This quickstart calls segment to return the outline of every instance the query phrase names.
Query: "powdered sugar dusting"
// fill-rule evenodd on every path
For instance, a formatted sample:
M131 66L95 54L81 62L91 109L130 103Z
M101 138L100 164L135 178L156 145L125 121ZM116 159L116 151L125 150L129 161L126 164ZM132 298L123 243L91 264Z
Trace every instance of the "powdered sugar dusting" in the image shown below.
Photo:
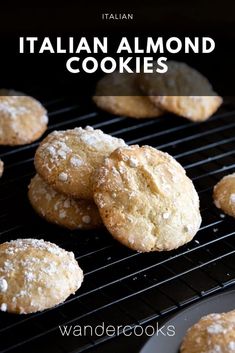
M64 172L63 172L59 174L58 179L63 182L67 181L68 179L68 174Z
M234 351L235 351L235 341L231 341L230 343L229 341L228 348L229 350Z
M235 193L232 193L230 196L230 201L231 203L235 203Z
M162 215L163 219L165 219L165 220L169 218L170 217L170 213L168 212L164 212Z
M25 277L26 281L30 282L34 280L35 280L36 277L34 273L30 271L25 273Z
M63 219L66 217L66 211L62 210L60 210L59 212L59 216L62 220Z
M7 304L6 303L2 303L0 306L0 311L5 312L7 311Z
M5 278L0 278L0 294L2 291L2 293L6 292L8 288L8 284Z
M76 156L72 156L70 160L70 164L74 167L78 167L82 165L83 163L83 161L79 158Z
M138 160L136 158L132 157L130 157L129 160L130 167L134 168L138 166Z
M32 180L29 186L29 198L31 203L38 213L44 217L49 221L68 228L72 230L79 228L85 228L85 224L90 224L91 228L94 223L94 227L102 222L99 216L98 209L92 201L87 201L74 199L66 196L66 195L59 193L47 184L45 182L37 173ZM84 220L81 218L84 217Z
M221 346L216 344L215 346L214 344L214 346L210 352L211 353L223 353L222 350Z
M208 333L213 334L226 333L226 331L222 325L218 323L214 323L208 327L207 330Z
M50 142L46 143L45 144L43 147L43 153L49 154L50 159L51 163L53 163L58 164L62 158L62 160L65 160L66 159L68 155L72 153L72 151L70 147L66 144L65 140L61 140L57 139L59 140L54 140L51 144ZM59 138L60 138L60 134L57 135L57 131L55 131L55 132L51 134L51 136L55 136Z
M52 243L48 242L46 242L42 239L34 239L28 238L30 239L23 239L13 240L9 242L5 243L9 245L7 251L8 249L7 254L9 254L13 255L18 252L23 251L25 251L30 248L36 248L34 249L44 250L50 253L60 256L66 253L65 250L64 250L60 248L56 245ZM9 264L6 266L8 270L12 269L12 266L9 266L10 260L8 260L4 262Z
M18 117L20 116L18 115L23 115L27 113L29 113L29 109L23 106L16 104L17 102L17 97L15 96L11 96L13 97L8 97L7 100L3 101L0 102L0 112L1 114L5 114L10 118L14 119Z
M77 183L74 181L76 169L79 169L79 167L86 166L82 172L88 174L88 178L79 178L81 184L89 183L89 173L92 173L93 163L95 164L94 160L101 160L103 155L104 158L110 154L114 150L119 147L126 146L125 142L122 139L116 138L104 133L100 130L88 126L84 129L80 127L61 131L55 131L48 135L48 137L41 144L36 154L40 160L38 163L39 169L41 165L46 169L46 172L53 173L57 171L57 167L59 167L61 175L61 169L66 171L71 177L70 183ZM58 180L66 181L62 176L60 175ZM101 153L96 156L96 152ZM36 164L38 160L36 157Z
M113 147L113 149L126 145L124 141L121 139L116 138L102 132L104 131L97 129L96 130L89 126L88 125L85 129L79 130L74 129L78 132L83 143L94 148L98 151L103 150L105 145L109 146L110 147L108 148Z

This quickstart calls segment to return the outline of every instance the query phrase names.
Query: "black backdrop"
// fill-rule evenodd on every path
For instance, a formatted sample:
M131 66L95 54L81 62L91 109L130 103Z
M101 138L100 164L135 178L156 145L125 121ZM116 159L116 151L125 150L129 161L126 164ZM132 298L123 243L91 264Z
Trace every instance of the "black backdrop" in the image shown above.
M67 38L69 36L108 36L114 42L124 36L131 38L137 35L141 37L147 35L155 37L160 35L165 36L212 36L216 42L216 49L211 55L193 55L185 59L190 63L208 76L218 92L222 95L234 95L235 70L234 65L235 22L234 1L230 0L220 1L216 0L212 1L199 0L194 2L190 1L157 1L152 2L146 1L139 2L117 1L87 1L72 3L66 2L66 6L49 4L45 5L41 2L30 6L23 3L16 5L12 3L2 5L0 16L0 45L1 50L0 67L1 87L13 88L28 92L42 90L53 95L62 90L70 94L90 94L98 77L102 73L90 74L70 74L65 67L66 60L70 55L65 56L60 54L40 55L18 54L18 42L19 36L34 36L41 37L46 36ZM134 13L134 21L106 21L101 19L101 13ZM175 56L176 60L185 60L184 56Z

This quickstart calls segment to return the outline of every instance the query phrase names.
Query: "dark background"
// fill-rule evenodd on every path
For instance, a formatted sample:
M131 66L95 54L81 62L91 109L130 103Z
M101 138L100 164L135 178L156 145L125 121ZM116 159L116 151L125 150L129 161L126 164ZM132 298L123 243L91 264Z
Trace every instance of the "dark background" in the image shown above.
M45 5L41 1L40 6L34 3L34 6L21 3L21 7L11 3L2 5L0 17L0 41L1 49L0 74L2 87L13 88L31 93L43 90L47 94L56 95L58 91L76 95L83 95L92 94L95 83L102 73L90 74L70 74L65 67L65 62L72 55L56 54L18 54L19 36L55 37L60 36L64 38L71 36L79 37L84 36L90 37L107 35L113 44L123 36L131 37L148 35L153 37L162 36L212 36L216 42L216 49L212 54L179 55L175 55L173 59L186 61L206 75L220 95L228 96L235 95L234 44L235 30L234 1L204 1L200 0L195 2L189 1L145 1L139 2L115 1L89 1L83 2L79 1L76 5L66 2L66 6L49 4ZM123 13L129 12L134 14L134 21L126 21L102 20L100 15L104 13Z

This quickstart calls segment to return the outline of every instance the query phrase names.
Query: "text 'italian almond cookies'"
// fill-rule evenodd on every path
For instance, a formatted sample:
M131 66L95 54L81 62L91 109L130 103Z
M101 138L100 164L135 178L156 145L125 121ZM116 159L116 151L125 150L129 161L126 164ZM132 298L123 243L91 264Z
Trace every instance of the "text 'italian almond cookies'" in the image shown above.
M69 196L81 199L93 200L93 190L94 176L95 172L103 162L104 158L117 148L125 145L124 141L106 134L100 130L96 130L89 126L84 129L79 127L74 129L63 131L55 131L50 134L42 141L35 154L35 167L38 173L47 184L52 186L56 190Z
M63 194L57 192L44 182L38 174L31 179L28 194L30 202L36 212L43 218L50 222L72 230L77 229L92 229L100 227L103 224L97 207L93 201L85 200L73 199Z
M148 95L150 100L159 108L164 110L181 116L193 121L205 121L213 114L214 114L222 103L222 98L216 94L208 80L200 73L186 64L181 62L169 61L168 64L168 71L163 74L154 73L152 74L144 73L140 74L139 85L143 92Z
M104 164L98 171L94 188L94 199L99 209L103 222L115 239L132 249L144 252L170 250L175 249L191 240L197 232L201 223L201 218L199 210L199 198L191 180L187 177L183 168L174 158L167 154L148 146L141 147L136 145L119 148L106 158Z
M229 312L220 314L210 314L201 318L197 323L190 328L187 332L180 349L180 353L235 353L235 310Z
M31 143L41 137L46 130L48 121L47 112L43 106L35 99L18 92L7 90L0 90L0 145L10 145L10 146L27 144Z
M69 295L74 294L81 285L83 280L83 273L76 260L73 253L64 250L52 243L43 240L31 239L19 239L1 244L0 245L0 310L13 313L26 314L44 310L55 306L64 301Z
M213 194L214 202L217 208L221 209L227 214L233 217L235 217L235 173L223 177L214 187Z
M144 96L140 90L136 81L139 74L122 73L114 72L103 77L97 84L95 95L93 98L94 101L98 107L113 114L119 115L123 115L129 117L140 119L145 118L153 118L162 115L162 110L152 103L149 98Z

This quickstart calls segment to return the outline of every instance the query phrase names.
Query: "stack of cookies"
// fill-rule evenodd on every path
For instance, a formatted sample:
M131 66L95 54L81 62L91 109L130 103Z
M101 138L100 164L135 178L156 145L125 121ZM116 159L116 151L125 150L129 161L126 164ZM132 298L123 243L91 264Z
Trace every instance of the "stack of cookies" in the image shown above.
M125 145L124 141L105 134L100 130L94 130L91 126L84 129L80 128L63 131L56 131L48 135L42 142L36 152L35 159L35 166L37 173L29 185L29 198L33 207L38 214L50 222L63 226L72 230L77 229L90 229L100 227L102 222L98 209L93 200L93 191L94 177L96 170L100 165L105 157L109 156L110 153L117 148Z
M50 134L42 141L35 154L35 166L38 174L31 181L29 188L29 198L32 205L38 214L49 221L71 229L88 229L95 228L104 224L114 238L131 249L144 252L170 250L177 248L191 240L197 232L200 226L201 220L199 209L199 198L191 180L187 177L183 168L174 158L149 146L140 147L137 145L127 146L123 140L113 137L91 127L62 131L56 131Z
M148 118L155 118L160 116L167 112L173 113L195 122L207 120L212 114L214 114L222 103L222 98L217 95L214 91L209 81L199 72L184 63L168 61L168 70L165 74L153 73L143 73L139 74L129 73L121 73L115 72L106 76L98 82L95 94L93 98L98 107L111 113L139 119ZM156 62L153 66L157 65Z

